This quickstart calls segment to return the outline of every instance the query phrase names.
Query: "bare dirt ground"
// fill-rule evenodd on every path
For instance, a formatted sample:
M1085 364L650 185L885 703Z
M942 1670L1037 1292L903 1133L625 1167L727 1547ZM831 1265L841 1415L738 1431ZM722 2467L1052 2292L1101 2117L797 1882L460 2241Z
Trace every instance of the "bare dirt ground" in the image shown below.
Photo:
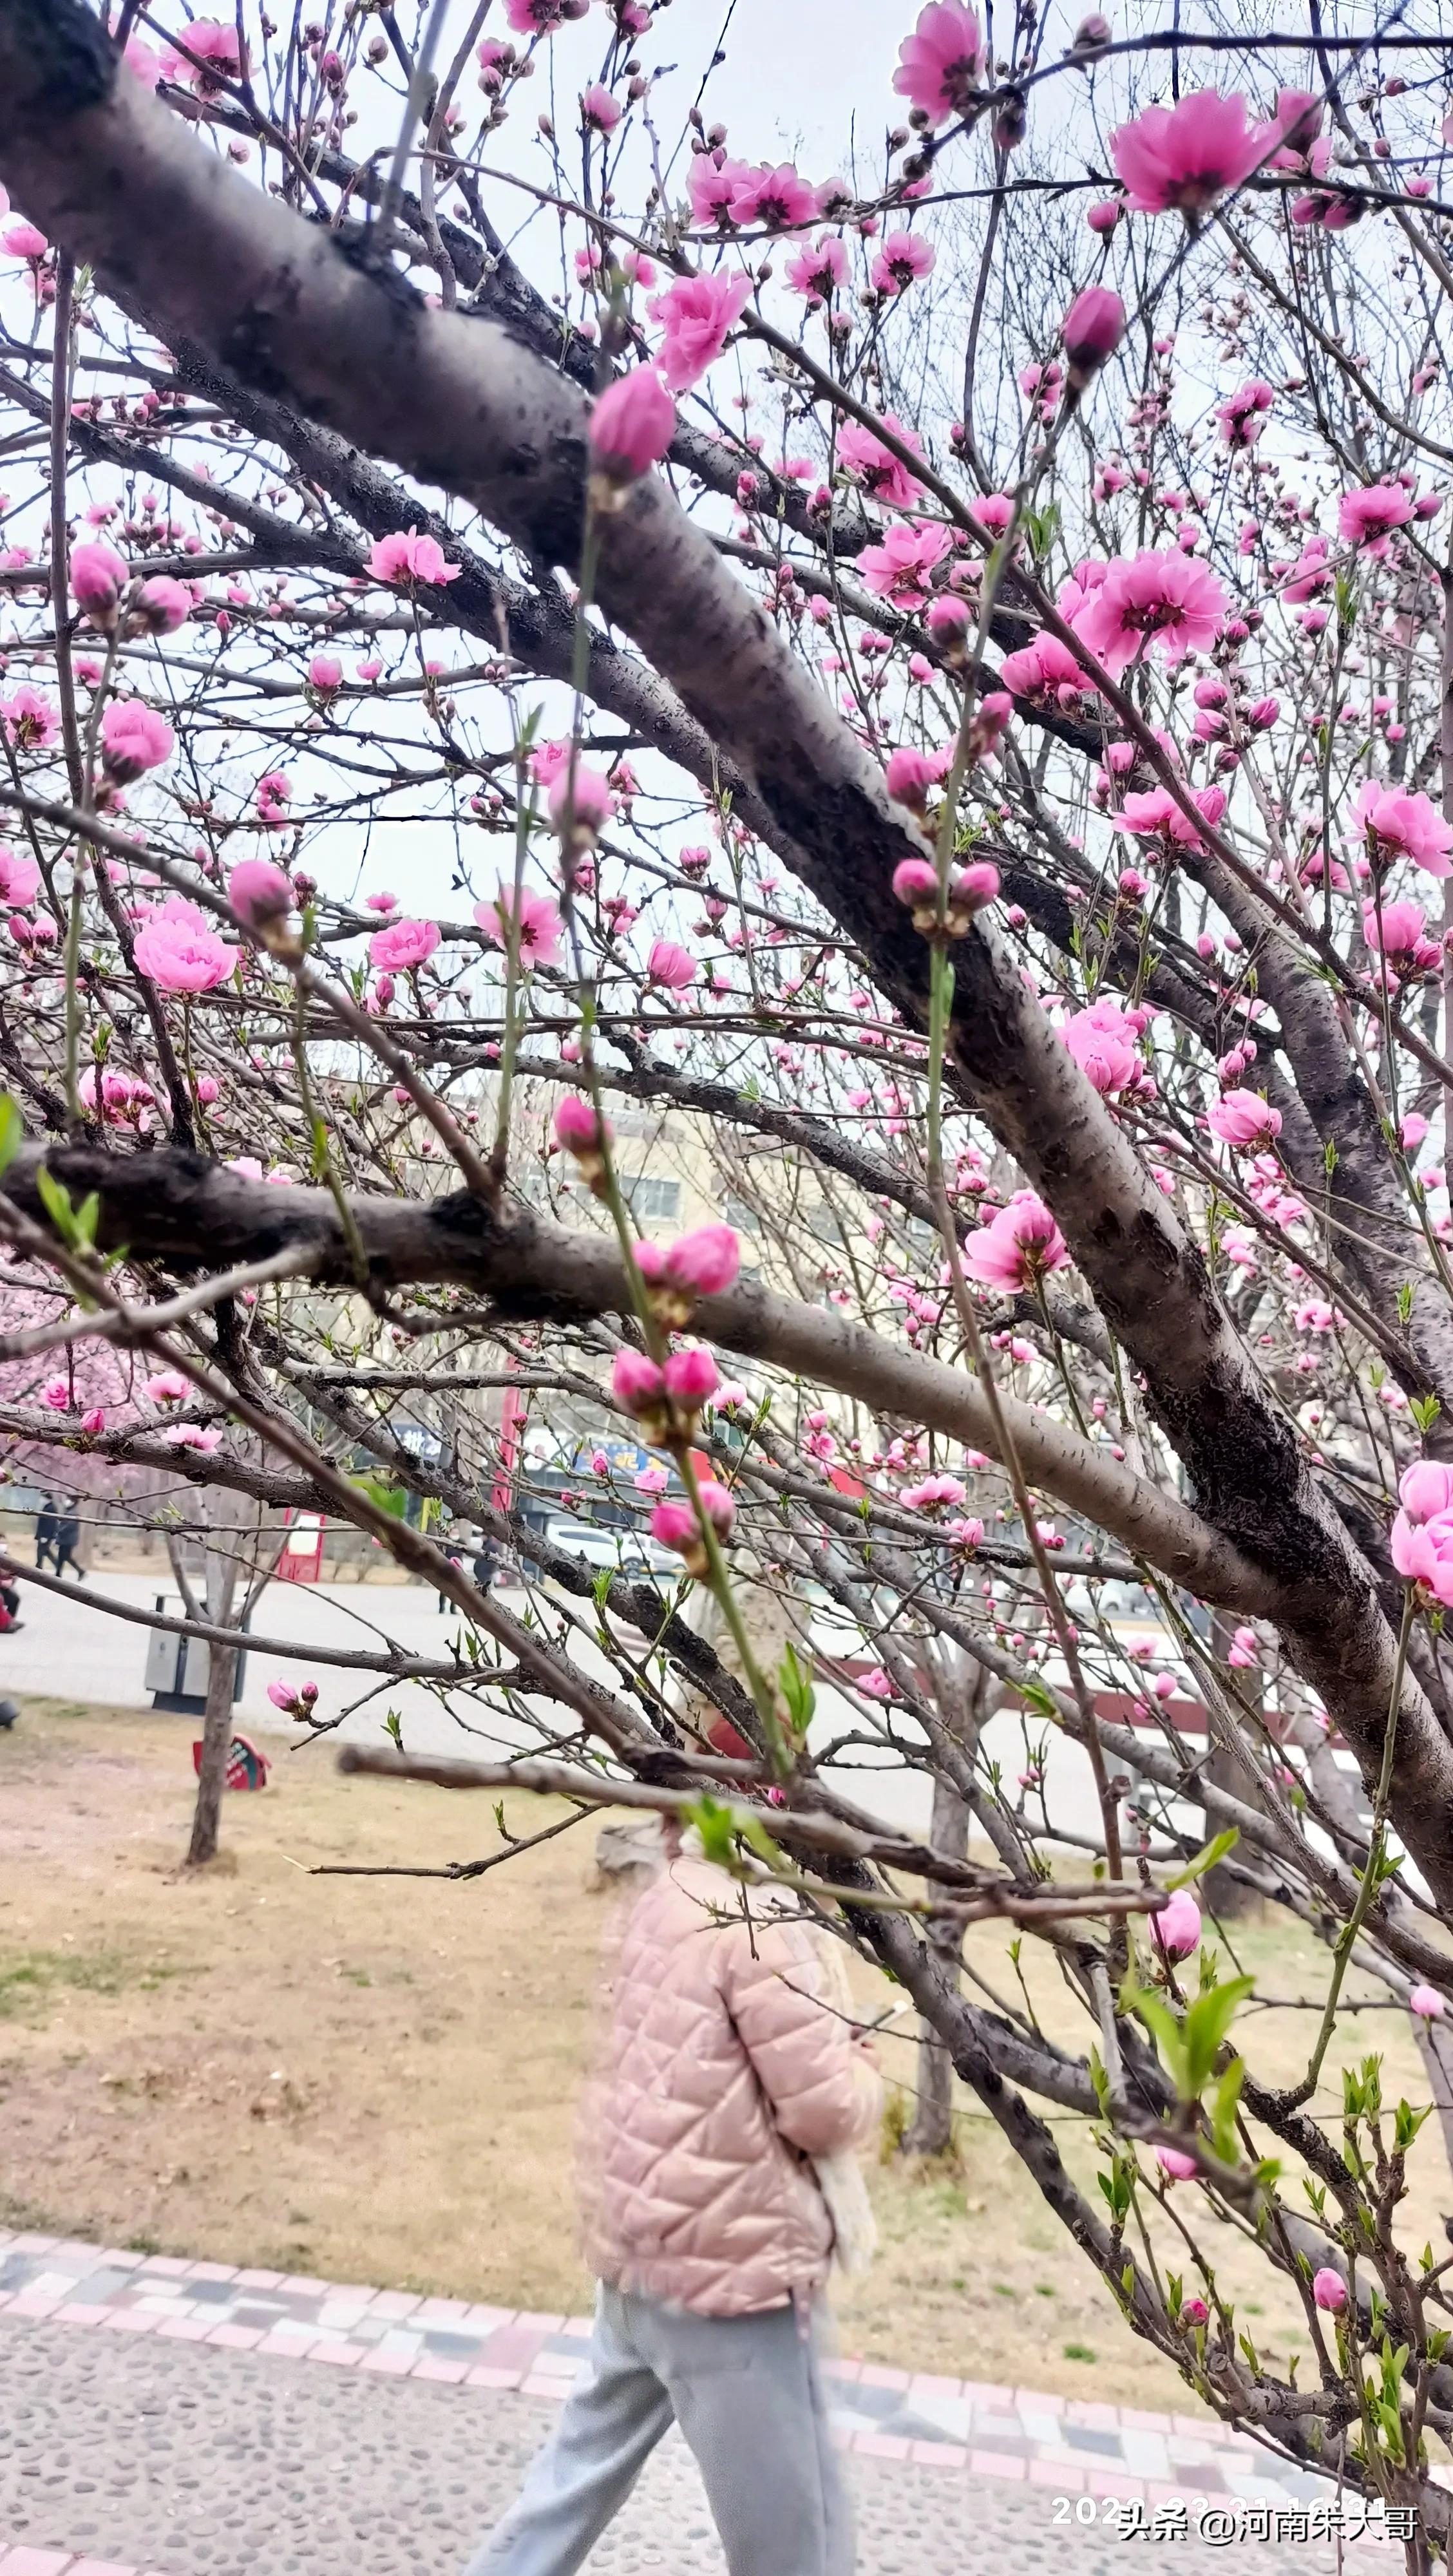
M426 1867L500 1848L490 1805L436 1789L338 1777L324 1745L277 1753L268 1791L226 1801L223 1863L199 1877L179 1868L190 1810L192 1720L32 1701L0 1747L0 2222L245 2264L568 2313L588 2306L591 2289L576 2247L571 2169L576 2104L591 2045L596 1956L613 1899L596 1888L591 1821L463 1886L422 1878L315 1877L320 1862ZM844 2348L877 2360L1146 2407L1188 2403L1173 2369L1136 2341L976 2104L962 2100L957 2159L916 2171L890 2155L869 2174L883 2243L873 2273L838 2296ZM1237 2237L1222 2229L1213 2258L1263 2352L1307 2347L1296 2301ZM1378 2048L1389 2097L1426 2098L1419 2058L1402 2016L1379 2012L1342 2025L1347 2061ZM1314 1971L1312 1936L1256 1926L1236 1939L1265 1996L1293 1996ZM1436 2120L1414 2149L1405 2241L1438 2243L1453 2194ZM1314 2015L1265 2011L1245 2023L1257 2070L1286 2082L1304 2065ZM1052 1957L1026 1941L1025 1976L1045 2029L1081 2045ZM969 1956L992 1987L1014 1991L1004 1932L983 1927ZM1068 2119L1057 2127L1068 2162L1097 2200L1090 2143ZM913 2048L890 2037L882 2049L891 2082L912 2084ZM506 1819L523 1836L552 1812L519 1798ZM869 2011L890 1998L865 1972L858 1984ZM1334 2045L1322 2107L1341 2098Z

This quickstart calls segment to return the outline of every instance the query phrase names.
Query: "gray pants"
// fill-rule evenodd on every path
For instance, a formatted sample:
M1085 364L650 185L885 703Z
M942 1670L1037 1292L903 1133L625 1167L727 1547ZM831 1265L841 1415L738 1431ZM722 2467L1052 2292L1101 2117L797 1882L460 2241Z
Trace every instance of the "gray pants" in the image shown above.
M816 2335L803 2335L791 2306L729 2319L699 2315L600 2287L587 2376L564 2406L556 2431L531 2467L518 2502L473 2561L466 2576L574 2576L634 2485L652 2450L675 2418L700 2468L731 2576L852 2576L854 2552L850 2509L829 2439Z

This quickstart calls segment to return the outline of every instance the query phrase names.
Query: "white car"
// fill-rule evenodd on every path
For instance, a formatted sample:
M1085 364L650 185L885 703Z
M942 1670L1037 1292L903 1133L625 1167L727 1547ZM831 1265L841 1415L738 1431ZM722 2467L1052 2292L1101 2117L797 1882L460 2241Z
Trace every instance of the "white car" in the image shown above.
M665 1575L679 1569L677 1559L645 1534L566 1519L548 1522L545 1534L548 1544L572 1555L593 1572L608 1571L630 1576L648 1572Z

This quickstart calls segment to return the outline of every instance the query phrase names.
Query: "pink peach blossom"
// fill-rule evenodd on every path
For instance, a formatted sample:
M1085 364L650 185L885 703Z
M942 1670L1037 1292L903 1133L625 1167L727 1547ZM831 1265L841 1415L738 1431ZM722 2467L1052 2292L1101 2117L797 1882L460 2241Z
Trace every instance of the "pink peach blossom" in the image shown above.
M1390 532L1408 523L1414 515L1414 502L1401 485L1384 483L1346 493L1339 504L1339 533L1345 543L1353 545L1370 558L1381 559L1388 555Z
M784 270L785 281L792 291L805 297L811 307L827 302L845 281L847 273L846 251L841 236L828 233L821 236L813 246L801 245L787 259ZM841 430L838 441L839 455L843 453Z
M677 280L647 307L651 319L662 326L663 336L657 359L667 387L677 393L695 384L720 354L730 329L735 325L752 294L752 279L744 274L720 271Z
M185 898L174 895L150 915L135 938L134 955L139 970L166 991L192 994L212 989L225 980L237 964L238 952L221 939L205 912Z
M405 587L411 582L435 587L460 579L463 566L448 564L435 538L412 528L406 532L396 532L374 542L369 554L368 569L375 580L396 587Z
M383 926L369 940L369 958L376 970L395 974L416 969L430 959L440 942L440 928L435 922L421 919L404 919Z
M892 88L926 119L932 131L966 109L979 85L984 66L982 30L975 12L960 0L929 0L919 16L912 34L901 44Z
M1416 1583L1446 1606L1453 1606L1453 1512L1439 1513L1417 1524L1403 1510L1394 1517L1389 1543L1393 1567L1406 1581Z
M8 740L19 749L44 749L53 741L59 726L58 710L34 688L24 685L17 689L11 699L0 705Z
M28 853L0 845L0 905L25 910L33 903L40 886L40 873L37 864Z
M1371 855L1380 866L1402 855L1438 878L1453 875L1453 827L1444 821L1425 793L1383 786L1371 778L1365 781L1354 806L1354 823L1368 842Z
M898 607L911 608L921 605L927 594L928 575L950 550L951 540L948 529L940 523L896 521L889 525L882 544L862 548L857 564L866 586L879 596L891 599Z
M1149 549L1132 558L1113 561L1076 620L1075 631L1113 676L1117 676L1151 644L1168 664L1175 665L1189 652L1206 651L1213 643L1227 608L1226 595L1216 576L1177 549Z
M1238 93L1224 98L1213 91L1186 94L1174 108L1154 107L1110 135L1111 155L1132 211L1157 213L1178 209L1195 220L1226 191L1239 185L1262 161L1274 137L1274 129L1248 123L1245 97Z
M870 269L870 283L881 294L897 297L918 280L931 272L935 261L934 246L921 235L905 230L896 230L885 236Z
M604 84L598 82L590 85L582 94L580 100L582 125L607 137L620 124L624 112L620 103Z
M1215 1135L1236 1150L1264 1150L1281 1133L1281 1113L1261 1096L1242 1089L1232 1089L1213 1105L1208 1114L1208 1124Z
M568 761L557 773L549 789L548 808L551 820L560 831L570 822L577 833L593 836L609 821L615 810L615 800L605 774L577 759L572 776Z
M709 1224L680 1237L666 1248L643 1242L636 1247L636 1260L646 1281L694 1297L723 1294L735 1283L740 1267L740 1240L732 1228L720 1222Z
M770 232L794 230L812 222L819 212L817 191L803 179L791 163L783 163L773 167L737 168L730 205L731 219L736 226L759 226Z
M1032 1190L1019 1191L990 1222L968 1239L963 1256L965 1270L983 1284L1016 1292L1034 1287L1044 1275L1069 1263L1068 1248L1050 1211Z
M519 901L519 955L522 968L555 966L559 961L563 925L559 908L551 898L524 888ZM474 919L490 938L502 946L508 946L515 915L514 887L501 882L493 898L475 906Z
M870 497L891 508L906 509L923 486L907 466L867 427L853 420L843 420L836 430L836 457L841 468L853 477ZM899 442L917 454L922 454L921 440L892 413L883 414L883 424Z

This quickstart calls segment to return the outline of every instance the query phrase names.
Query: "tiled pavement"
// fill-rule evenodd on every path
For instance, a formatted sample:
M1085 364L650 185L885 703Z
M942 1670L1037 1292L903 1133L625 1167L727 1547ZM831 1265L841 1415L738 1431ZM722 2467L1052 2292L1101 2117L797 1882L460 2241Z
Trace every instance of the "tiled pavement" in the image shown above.
M541 2428L541 2405L563 2400L584 2363L589 2322L0 2232L0 2344L12 2357L0 2414L0 2576L200 2576L237 2567L359 2569L359 2530L367 2530L369 2569L459 2568L460 2536L498 2512ZM1176 2498L1263 2510L1248 2540L1297 2540L1297 2507L1328 2498L1329 2488L1210 2422L1062 2399L846 2360L834 2364L836 2433L854 2458L860 2513L881 2530L873 2567L958 2568L966 2534L998 2529L1006 2569L1069 2553L1087 2567L1109 2543L1109 2499L1141 2499L1150 2515ZM689 2459L673 2435L634 2530L600 2546L591 2568L669 2567L678 2576L719 2569ZM379 2525L398 2505L398 2461L420 2462L405 2534ZM1290 2563L1240 2541L1240 2569ZM276 2521L259 2521L258 2491L271 2480ZM467 2486L492 2443L496 2466L482 2485ZM1199 2557L1194 2538L1172 2553L1187 2572ZM68 2555L59 2540L130 2556ZM382 2506L365 2514L360 2498L370 2477ZM1301 2545L1290 2562L1309 2573L1319 2558ZM417 2447L398 2451L407 2424Z
M510 2391L559 2403L582 2368L590 2321L247 2269L0 2231L0 2312L8 2316L309 2361L368 2374ZM1190 2489L1209 2497L1287 2503L1314 2500L1326 2486L1206 2419L1139 2411L850 2360L829 2363L836 2384L835 2425L845 2447L864 2456L1023 2481L1072 2495L1138 2497L1153 2505Z

